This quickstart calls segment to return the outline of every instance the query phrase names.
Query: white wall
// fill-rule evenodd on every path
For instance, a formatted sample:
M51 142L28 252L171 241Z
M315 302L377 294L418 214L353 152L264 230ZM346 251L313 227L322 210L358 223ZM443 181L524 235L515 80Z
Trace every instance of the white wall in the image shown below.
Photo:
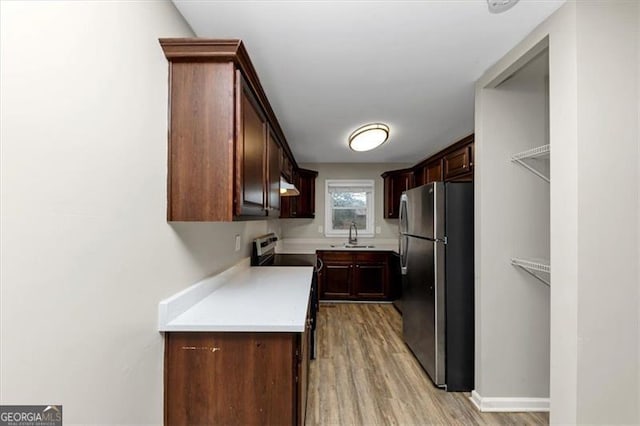
M638 379L638 342L640 338L638 323L638 257L637 224L638 164L635 160L639 134L637 123L638 106L637 77L640 70L635 59L640 28L637 11L640 3L628 1L614 3L606 2L579 3L577 8L578 126L578 263L578 376L577 423L640 423L636 405L640 391Z
M64 404L64 423L158 424L162 422L163 340L157 329L157 302L208 275L226 268L249 254L248 240L268 230L267 222L223 224L166 223L167 95L168 67L157 38L193 34L170 2L2 2L1 6L1 191L0 404ZM243 236L243 250L233 251L235 233Z
M330 179L373 179L375 183L375 192L374 196L375 208L375 226L381 226L381 234L375 234L375 238L398 238L398 219L383 219L383 198L384 184L380 174L386 171L406 168L412 165L405 163L307 163L300 166L304 168L318 171L318 176L316 180L315 219L285 219L281 220L283 238L324 238L324 233L318 232L318 226L324 227L325 205L325 180Z
M485 137L482 125L482 90L542 39L549 36L550 75L551 207L551 345L550 372L551 422L559 424L592 423L640 423L638 404L640 391L639 360L638 245L638 192L640 188L637 157L638 147L638 47L639 3L635 1L594 1L590 2L568 2L486 73L477 83L476 124L477 173L481 167L482 151L492 141ZM482 373L493 380L509 380L496 371ZM477 179L477 195L489 190ZM479 269L477 286L484 286L483 271ZM487 238L480 226L476 238ZM480 344L486 336L479 334Z

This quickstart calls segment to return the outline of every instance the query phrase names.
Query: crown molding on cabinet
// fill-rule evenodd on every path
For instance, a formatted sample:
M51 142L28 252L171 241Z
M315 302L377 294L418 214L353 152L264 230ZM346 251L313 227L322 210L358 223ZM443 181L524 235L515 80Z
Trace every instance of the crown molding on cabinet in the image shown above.
M283 131L270 104L261 84L257 73L251 61L247 50L242 40L236 39L183 38L161 38L159 41L166 57L171 62L195 62L199 61L218 62L234 62L241 71L265 112L269 122L287 155L297 170L298 166Z

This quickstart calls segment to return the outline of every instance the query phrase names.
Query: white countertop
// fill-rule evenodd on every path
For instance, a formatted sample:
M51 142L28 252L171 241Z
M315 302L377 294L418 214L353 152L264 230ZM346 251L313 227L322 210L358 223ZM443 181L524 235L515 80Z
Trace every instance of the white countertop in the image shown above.
M247 262L242 262L221 274L207 279L161 302L159 308L159 331L192 331L196 332L211 331L256 332L303 332L305 328L307 310L313 271L313 267L250 267Z
M358 242L359 245L371 245L375 247L351 248L342 247L345 241L344 239L337 240L335 239L301 239L282 239L277 242L276 253L305 254L314 254L318 250L347 251L392 251L397 253L399 248L399 244L397 239L360 239ZM332 247L333 244L337 247Z

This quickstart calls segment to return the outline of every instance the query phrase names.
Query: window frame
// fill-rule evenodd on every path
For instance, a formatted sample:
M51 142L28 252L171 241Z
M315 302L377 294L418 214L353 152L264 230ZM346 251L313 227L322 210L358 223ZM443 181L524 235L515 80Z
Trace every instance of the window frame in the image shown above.
M348 237L349 230L336 230L332 228L333 207L330 193L329 191L330 187L365 187L369 193L367 197L367 203L366 208L367 210L366 229L358 229L358 237L364 237L369 238L375 236L375 180L371 179L325 179L325 220L324 233L325 237Z

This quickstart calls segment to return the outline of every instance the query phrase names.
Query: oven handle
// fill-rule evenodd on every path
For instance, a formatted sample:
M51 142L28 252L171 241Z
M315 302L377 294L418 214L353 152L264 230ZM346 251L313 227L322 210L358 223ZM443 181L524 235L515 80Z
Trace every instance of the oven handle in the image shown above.
M317 270L316 272L318 273L322 270L324 265L323 266L323 262L321 258L317 258L317 263L319 263L319 267L316 265L318 269Z

